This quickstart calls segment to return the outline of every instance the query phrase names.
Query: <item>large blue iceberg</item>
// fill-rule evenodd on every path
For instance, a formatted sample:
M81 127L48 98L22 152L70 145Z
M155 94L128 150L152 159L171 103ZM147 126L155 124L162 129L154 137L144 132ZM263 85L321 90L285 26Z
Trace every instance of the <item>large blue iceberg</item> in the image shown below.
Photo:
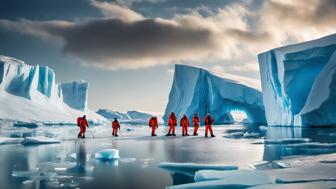
M165 111L164 118L165 123L167 122L167 118L170 112L175 112L179 119L185 113L190 119L194 113L198 113L200 117L204 117L208 113L212 114L215 119L215 124L222 124L235 122L230 111L239 110L245 112L250 123L266 123L265 115L261 92L253 88L236 81L224 78L221 76L204 69L183 65L175 65L174 78L172 88L170 92L168 104Z
M262 53L258 55L262 85L263 99L265 107L267 121L268 125L303 126L311 126L336 125L336 44L336 35L334 34L320 39L288 46L278 48Z
M88 83L84 81L76 81L60 84L55 83L55 74L53 70L45 66L31 66L26 64L22 61L14 58L0 55L0 119L16 120L21 121L37 121L58 123L65 122L75 122L77 117L84 114L88 114L88 118L93 121L107 121L104 118L88 109L87 104Z

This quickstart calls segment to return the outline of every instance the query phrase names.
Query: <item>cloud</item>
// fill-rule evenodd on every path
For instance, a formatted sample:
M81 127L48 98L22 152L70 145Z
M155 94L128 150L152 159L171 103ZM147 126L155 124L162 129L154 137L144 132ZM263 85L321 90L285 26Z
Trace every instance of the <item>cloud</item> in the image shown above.
M177 15L173 18L169 19L155 18L145 18L141 15L127 8L112 3L91 1L97 7L103 11L104 17L83 23L55 21L36 21L22 20L18 21L0 20L0 28L5 28L10 30L29 34L37 36L62 39L64 43L64 52L80 59L83 63L105 68L116 69L129 69L145 67L161 64L168 64L183 60L199 61L215 57L224 58L228 58L236 54L234 46L236 45L234 41L229 41L229 37L225 32L233 29L242 30L246 30L246 24L240 19L245 12L240 6L232 7L220 10L218 14L208 17L204 17L196 12L183 15ZM222 19L222 14L230 17L230 25L218 24Z
M129 22L143 20L144 18L142 15L132 10L122 6L118 5L115 3L104 2L93 0L91 0L91 4L95 7L101 10L102 14L106 17L112 19L119 19L125 22Z
M235 3L219 8L213 12L205 7L201 8L208 10L206 15L200 13L201 9L188 9L187 13L176 15L170 18L148 18L124 5L102 1L90 0L91 5L102 11L102 17L83 22L76 21L72 22L59 20L45 21L17 20L19 21L0 20L0 28L52 40L62 40L64 45L64 52L69 55L78 58L82 63L103 68L116 69L133 69L159 65L170 64L183 61L200 62L208 62L213 59L226 61L241 62L224 69L231 72L248 71L256 72L258 68L255 59L257 53L282 45L320 37L334 32L336 16L334 13L336 1L330 0L321 1L315 0L288 0L284 1L276 0L264 1L258 9L254 8L248 3Z

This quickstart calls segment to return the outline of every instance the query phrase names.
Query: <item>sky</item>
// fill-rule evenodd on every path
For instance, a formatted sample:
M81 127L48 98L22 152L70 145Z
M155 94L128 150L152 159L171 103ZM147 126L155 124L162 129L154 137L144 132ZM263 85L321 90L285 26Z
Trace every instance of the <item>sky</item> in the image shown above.
M93 110L104 108L124 112L128 110L134 110L159 113L164 111L172 83L175 64L186 64L206 68L230 78L237 79L245 77L251 80L255 87L260 88L259 73L257 54L278 47L314 39L335 33L336 23L336 0L233 0L116 0L112 1L96 0L0 0L0 54L17 58L31 65L45 65L55 70L57 83L75 80L85 80L89 82L89 108Z

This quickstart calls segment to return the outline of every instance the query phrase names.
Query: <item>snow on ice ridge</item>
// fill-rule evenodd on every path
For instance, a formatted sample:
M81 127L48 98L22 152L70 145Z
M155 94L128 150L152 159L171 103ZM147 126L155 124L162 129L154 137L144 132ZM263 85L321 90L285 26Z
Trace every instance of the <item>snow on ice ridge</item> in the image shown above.
M263 96L267 121L268 125L303 126L311 126L336 125L336 112L335 108L336 102L336 79L335 75L336 57L336 33L329 36L312 41L281 47L262 53L258 55L259 62Z
M234 121L230 112L234 110L240 110L245 112L250 122L255 123L266 123L265 115L261 92L240 82L225 78L224 77L201 68L198 68L185 65L175 65L175 68L173 84L170 92L168 104L165 111L164 118L165 123L170 112L175 112L179 119L185 113L190 119L194 113L198 113L200 117L204 117L207 113L211 113L215 119L215 124L231 123Z

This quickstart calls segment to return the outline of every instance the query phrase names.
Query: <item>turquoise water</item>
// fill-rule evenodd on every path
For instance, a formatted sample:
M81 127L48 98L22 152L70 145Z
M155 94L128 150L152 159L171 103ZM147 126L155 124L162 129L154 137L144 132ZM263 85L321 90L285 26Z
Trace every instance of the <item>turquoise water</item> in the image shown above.
M171 173L157 167L160 162L186 162L234 165L248 169L250 164L264 160L271 161L291 156L304 155L310 155L336 152L336 148L292 148L285 144L251 144L258 138L310 138L314 142L323 142L332 143L336 142L336 128L313 128L307 129L284 127L272 127L265 131L259 131L259 127L236 124L214 127L216 138L204 138L204 129L199 130L200 136L195 136L184 137L180 136L181 129L177 129L178 137L167 137L163 136L168 128L161 127L158 132L158 137L150 137L150 129L145 126L123 126L122 131L119 138L112 138L110 126L97 126L89 128L85 140L76 140L78 130L76 126L40 127L36 129L26 129L22 128L14 129L1 128L1 136L21 137L26 136L45 136L61 138L63 142L59 144L24 146L20 144L0 145L0 178L1 188L148 188L164 188L171 185L193 182L193 178L179 173ZM121 159L114 161L99 161L94 158L94 154L100 150L110 148L119 149ZM255 133L259 135L246 138L241 136L235 137L226 137L235 132L246 132Z

